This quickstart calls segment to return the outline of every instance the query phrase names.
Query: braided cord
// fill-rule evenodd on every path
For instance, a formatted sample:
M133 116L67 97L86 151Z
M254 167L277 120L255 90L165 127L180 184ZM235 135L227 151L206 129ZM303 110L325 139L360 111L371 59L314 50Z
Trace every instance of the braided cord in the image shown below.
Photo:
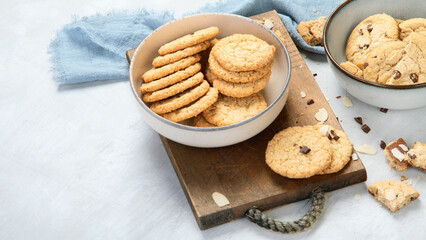
M279 221L271 218L261 211L255 206L249 209L245 214L249 219L251 221L255 223L264 228L283 233L295 233L307 230L309 228L317 221L321 214L324 206L325 198L324 196L325 194L324 190L319 189L315 189L311 194L311 198L312 204L308 212L300 219L296 221L284 222Z

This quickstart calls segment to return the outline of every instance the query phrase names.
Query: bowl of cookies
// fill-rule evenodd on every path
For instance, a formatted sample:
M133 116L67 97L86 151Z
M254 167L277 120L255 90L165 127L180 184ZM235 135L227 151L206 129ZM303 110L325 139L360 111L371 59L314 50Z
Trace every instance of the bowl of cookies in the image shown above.
M398 0L379 0L375 1L363 0L352 0L341 4L330 16L324 28L324 46L329 64L341 86L353 96L368 104L382 108L397 109L411 109L426 106L426 25L425 12L426 2L422 0L408 0L402 2Z
M259 133L272 123L282 110L288 97L291 66L289 55L284 45L278 37L266 27L256 21L241 16L230 14L209 13L188 16L163 25L146 37L136 50L131 61L130 70L131 89L139 104L145 122L161 135L178 143L196 147L220 147L239 143Z

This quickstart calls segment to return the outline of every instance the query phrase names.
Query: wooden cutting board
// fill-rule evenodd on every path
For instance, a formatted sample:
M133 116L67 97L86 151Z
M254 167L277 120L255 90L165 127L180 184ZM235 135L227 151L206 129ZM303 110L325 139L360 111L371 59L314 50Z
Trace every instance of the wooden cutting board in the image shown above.
M342 129L337 119L296 47L276 11L270 11L250 18L258 20L271 19L274 24L272 31L279 31L290 55L292 67L289 96L286 105L275 121L266 129L254 137L241 143L226 147L208 149L191 147L180 144L160 136L198 224L201 229L205 229L243 217L246 210L254 206L264 210L308 198L314 188L320 187L330 191L365 181L367 177L365 168L360 160L355 161L351 160L344 169L334 174L324 175L298 180L285 178L273 172L265 163L265 151L268 141L279 131L291 126L313 125L318 123L314 117L319 108L324 108L328 111L329 117L326 123L337 129ZM214 191L224 194L230 202L228 206L218 207L211 196ZM130 62L135 49L127 51L127 57ZM307 99L312 99L316 102L311 105L306 105ZM307 98L301 98L300 91L306 92Z

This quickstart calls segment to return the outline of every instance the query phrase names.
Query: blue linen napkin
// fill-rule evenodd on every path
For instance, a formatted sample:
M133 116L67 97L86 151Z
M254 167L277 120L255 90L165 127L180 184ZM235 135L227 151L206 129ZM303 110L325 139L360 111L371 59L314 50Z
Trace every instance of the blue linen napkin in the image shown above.
M128 79L128 67L124 51L137 47L142 40L158 27L174 19L173 13L168 11L155 12L142 9L137 11L114 11L104 15L98 14L93 16L76 19L59 30L56 37L51 43L48 50L51 55L53 73L58 84L71 84L101 80L109 80ZM317 46L311 46L306 43L297 32L298 22L315 19L321 16L329 16L332 12L343 0L227 0L205 6L194 12L190 12L183 15L212 12L231 13L247 16L251 16L275 9L279 14L291 37L298 47L315 53L324 54L324 48Z

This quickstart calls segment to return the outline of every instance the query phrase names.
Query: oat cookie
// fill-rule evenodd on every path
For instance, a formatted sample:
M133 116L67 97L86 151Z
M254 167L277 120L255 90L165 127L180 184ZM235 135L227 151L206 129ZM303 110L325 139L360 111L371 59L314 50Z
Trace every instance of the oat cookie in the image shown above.
M151 105L150 109L154 112L158 114L161 114L171 112L185 106L198 99L205 95L208 90L209 92L209 85L206 80L202 82L202 83L197 86L187 90L171 98L156 102Z
M274 63L274 59L264 67L256 70L250 71L235 72L229 71L222 67L212 55L210 55L209 60L209 67L212 73L213 73L220 78L226 81L234 83L243 83L252 82L257 80L261 78L271 71L271 69Z
M219 29L216 27L208 27L210 28L202 29L197 31L192 34L189 34L179 38L160 47L161 48L157 51L160 55L164 55L178 51L205 41L219 34Z
M361 69L365 68L364 67L365 59L372 49L383 44L388 41L397 40L399 36L399 29L397 23L394 18L386 14L377 14L367 18L357 25L349 37L347 42L346 53L347 60L351 61Z
M264 67L274 59L275 47L260 39L250 34L234 34L224 38L215 44L211 51L211 53L222 67L230 71L249 71L259 69Z
M199 54L195 54L197 55L190 56L177 61L159 68L154 68L149 70L143 74L142 78L145 83L146 83L159 79L176 72L180 70L184 69L200 61L201 57Z
M387 84L402 85L426 82L426 38L417 33L413 33L409 36L410 40L408 43L401 41L396 41L388 42L372 50L366 59L364 71L364 78L371 81Z
M216 103L211 106L205 111L203 113L204 118L209 122L217 126L225 126L234 124L243 121L252 117L256 115L262 111L268 106L262 95L258 93L256 93L248 97L242 98L236 98L220 95Z
M406 162L404 161L403 161L408 150L408 147L405 141L401 138L398 139L398 140L390 142L386 147L385 146L384 153L385 157L389 160L389 165L392 167L396 167L394 168L398 171L404 171L406 170L408 166Z
M143 101L148 102L154 102L162 100L180 93L186 90L199 84L203 81L204 77L204 76L200 71L193 76L187 79L181 81L171 86L154 92L148 93L143 94Z
M195 116L199 114L205 110L210 106L216 102L218 97L218 93L217 89L210 87L207 93L202 97L196 101L186 106L175 111L171 112L161 115L164 118L174 122L179 122L190 118Z
M304 21L300 22L297 28L297 30L301 36L309 45L314 46L323 45L323 32L324 26L327 20L328 19L324 16L315 20L309 21Z
M340 64L341 68L342 67L349 72L357 76L362 78L363 76L363 70L361 70L358 66L353 63L349 61L347 61L345 62Z
M162 56L158 56L153 60L152 65L157 68L177 61L189 56L193 55L205 50L210 47L210 41L206 41L196 45L183 49L179 51Z
M418 198L420 195L416 189L407 184L403 183L399 181L389 180L384 180L382 181L376 182L370 185L368 188L369 193L373 195L375 198L381 202L393 212L395 212L399 210L410 202Z
M179 82L192 76L199 72L201 69L201 65L200 63L196 63L184 69L163 78L147 83L142 83L140 89L142 93L154 92L160 89L165 88L169 86Z
M193 125L196 127L217 127L217 126L210 123L204 118L202 114L200 114L196 116L193 119Z
M290 178L307 178L319 173L331 165L331 157L332 153L330 140L321 133L312 127L308 128L300 127L289 127L276 134L268 143L265 155L265 159L268 166L275 172L283 176ZM311 150L309 151L301 151L305 147Z
M412 18L414 19L409 19L400 23L399 22L400 32L400 39L404 41L408 42L409 39L409 35L413 32L419 33L420 34L426 37L426 19L424 18Z
M323 134L324 132L321 132L325 130L325 136L328 138L331 144L332 153L331 160L331 164L327 168L317 174L328 174L337 172L344 168L349 161L352 154L352 144L349 139L345 132L341 131L342 130L337 130L327 125L315 125L314 128L319 131Z
M416 141L413 146L407 153L405 157L404 161L411 165L411 166L416 167L426 172L426 144L422 144L421 142Z
M241 98L249 96L260 91L265 88L268 83L270 78L271 72L267 74L260 79L253 82L245 83L233 83L225 81L219 78L210 72L208 69L206 75L209 75L209 77L212 81L213 86L222 94L231 97Z

